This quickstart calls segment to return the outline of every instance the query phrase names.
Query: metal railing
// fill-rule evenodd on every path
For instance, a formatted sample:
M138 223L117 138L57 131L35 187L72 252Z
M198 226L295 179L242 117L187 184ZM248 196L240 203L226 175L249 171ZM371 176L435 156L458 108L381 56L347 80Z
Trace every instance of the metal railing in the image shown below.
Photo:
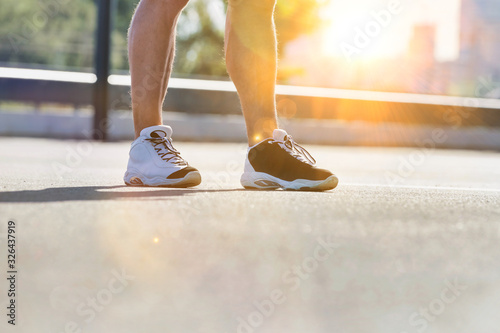
M281 115L299 118L332 119L351 121L366 121L420 124L500 127L500 100L400 93L396 93L278 85L277 90L278 110ZM6 100L37 103L57 103L78 106L94 105L97 124L107 117L107 109L118 110L130 109L130 75L109 75L104 83L100 83L99 87L105 86L107 96L104 107L99 111L94 95L97 79L96 74L86 73L10 68L0 68L0 100ZM240 114L240 108L236 89L231 81L223 81L171 78L169 85L169 93L164 105L164 109L190 113L233 114Z

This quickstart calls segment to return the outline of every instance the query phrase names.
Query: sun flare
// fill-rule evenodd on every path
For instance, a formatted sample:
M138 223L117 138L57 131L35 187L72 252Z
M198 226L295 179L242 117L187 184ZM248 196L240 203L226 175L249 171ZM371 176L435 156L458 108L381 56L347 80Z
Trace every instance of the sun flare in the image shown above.
M407 45L408 35L406 29L401 29L399 19L404 13L402 5L396 5L392 2L387 3L368 0L359 0L349 3L339 3L335 1L325 6L323 17L326 23L321 32L323 43L322 51L324 55L345 57L359 61L367 61L390 57L402 52Z

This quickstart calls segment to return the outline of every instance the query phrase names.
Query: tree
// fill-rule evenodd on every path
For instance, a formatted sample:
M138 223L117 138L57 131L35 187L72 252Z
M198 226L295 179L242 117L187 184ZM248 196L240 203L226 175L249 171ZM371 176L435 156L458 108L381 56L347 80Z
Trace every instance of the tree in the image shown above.
M3 0L0 15L0 61L4 62L46 65L54 67L68 67L91 68L93 63L93 45L96 16L94 0L81 0L77 2L64 0L58 1L18 0Z
M58 68L72 68L92 70L94 57L97 0L80 0L76 1L64 0L2 0L2 9L0 13L0 62L36 65ZM227 6L227 0L192 0L182 14L179 22L177 43L178 55L174 69L176 75L194 75L227 76L223 56L225 13ZM309 33L319 26L318 13L321 6L321 0L278 0L275 17L278 34L280 52L285 44L301 34ZM127 35L129 23L138 0L114 0L114 10L112 40L111 69L128 71L127 44Z
M226 76L226 70L223 62L224 14L227 9L227 0L191 0L181 17L178 29L179 33L177 43L179 53L183 57L177 57L174 69L176 74L191 74L221 76ZM276 7L275 20L279 41L278 46L280 52L285 44L302 34L310 33L320 26L319 11L323 2L316 0L279 0Z
M188 74L218 76L227 76L224 61L224 49L225 3L221 0L192 0L185 9L182 14L178 26L177 47L179 56L176 57L174 70L176 74Z

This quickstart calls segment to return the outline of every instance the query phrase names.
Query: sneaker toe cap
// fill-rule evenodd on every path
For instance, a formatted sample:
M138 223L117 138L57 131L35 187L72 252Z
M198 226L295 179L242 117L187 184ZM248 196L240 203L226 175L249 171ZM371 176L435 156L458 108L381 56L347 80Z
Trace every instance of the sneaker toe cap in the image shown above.
M167 179L177 179L184 178L188 173L193 172L197 172L199 171L195 168L191 166L188 166L184 168L177 171L176 171L168 176Z
M315 168L313 173L312 174L312 180L324 180L328 178L334 174L328 170L319 168Z

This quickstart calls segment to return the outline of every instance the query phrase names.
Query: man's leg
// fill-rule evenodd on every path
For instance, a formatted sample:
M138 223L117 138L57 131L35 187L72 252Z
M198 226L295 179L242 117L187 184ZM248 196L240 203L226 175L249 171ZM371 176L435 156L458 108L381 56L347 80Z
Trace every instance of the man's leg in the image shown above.
M244 188L306 190L316 190L320 191L332 189L337 185L338 179L330 171L314 167L315 160L304 148L294 142L284 130L278 128L276 113L275 90L277 63L276 36L273 19L275 0L229 0L226 28L226 60L228 71L238 91L246 123L249 146L244 171L240 181Z
M165 96L174 58L175 48L175 35L177 20L182 10L189 0L141 0L134 14L129 33L129 60L132 84L131 91L132 102L136 139L143 128L162 124L161 109Z
M277 63L276 36L273 18L275 0L229 0L226 24L225 53L228 72L238 91L246 123L248 139L250 146L266 138L272 137L273 130L277 128L275 90Z
M188 187L198 185L201 181L200 173L183 159L178 151L173 147L171 139L172 129L168 126L162 125L162 108L172 67L175 51L175 34L176 26L180 13L189 0L141 0L132 19L129 35L129 58L132 81L131 90L132 104L136 139L131 146L127 170L124 176L124 181L127 185L136 186L144 186Z

